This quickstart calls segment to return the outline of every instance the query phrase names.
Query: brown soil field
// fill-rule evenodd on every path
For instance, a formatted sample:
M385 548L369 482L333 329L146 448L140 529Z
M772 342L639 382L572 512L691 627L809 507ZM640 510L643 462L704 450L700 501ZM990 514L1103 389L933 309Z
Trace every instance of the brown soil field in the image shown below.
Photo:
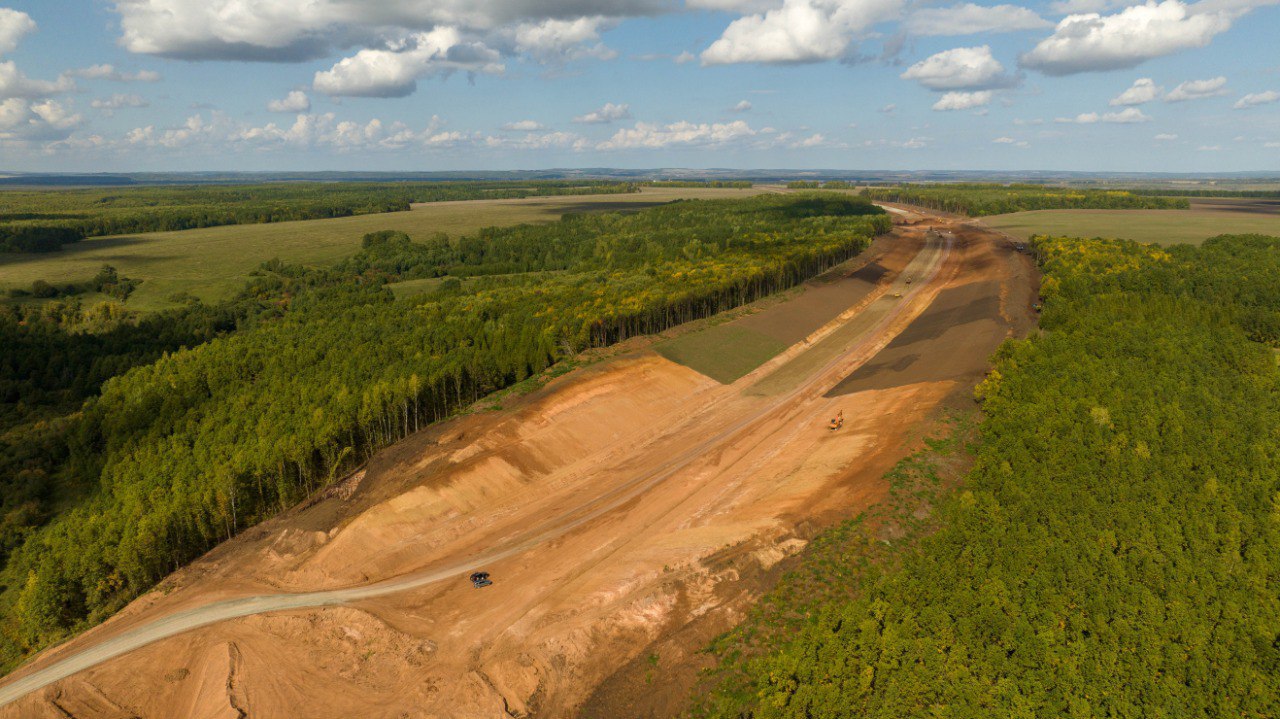
M974 385L984 376L989 366L988 358L1008 335L1010 325L1019 335L1028 330L1037 291L1024 269L1019 267L1023 262L1006 248L1002 254L970 252L953 285L941 292L925 312L871 361L860 367L833 388L828 396L838 396L920 382L932 382L950 379ZM1004 298L1011 306L1009 313L1001 309L1000 275L1020 273L1028 280L1012 286L1017 295ZM980 246L988 240L982 232L964 225L956 231L957 241L964 247ZM1008 267L998 269L991 266L1002 262Z
M854 263L835 272L830 272L806 284L800 296L736 320L733 324L756 331L790 345L801 341L851 308L857 306L880 285L896 277L923 246L919 232L878 238Z
M1234 212L1257 215L1280 215L1280 199L1260 198L1190 198L1191 210L1226 212Z
M968 395L993 337L1029 327L1033 265L996 234L938 218L936 234L923 224L899 227L886 242L912 248L907 265L921 270L911 284L899 273L745 377L726 386L662 357L637 340L612 358L572 372L497 411L468 415L431 427L378 454L365 469L310 501L218 547L101 626L39 656L0 683L0 718L209 717L345 718L660 716L678 706L692 683L706 639L734 625L815 532L880 500L888 489L882 474L912 450L920 424L947 402ZM886 357L905 334L903 347L922 357L862 389L831 390ZM473 568L491 572L495 585L475 590L465 578ZM252 611L216 622L209 618L227 605ZM838 409L847 417L844 429L831 433L825 425ZM957 343L948 321L968 329ZM938 369L917 377L913 365Z

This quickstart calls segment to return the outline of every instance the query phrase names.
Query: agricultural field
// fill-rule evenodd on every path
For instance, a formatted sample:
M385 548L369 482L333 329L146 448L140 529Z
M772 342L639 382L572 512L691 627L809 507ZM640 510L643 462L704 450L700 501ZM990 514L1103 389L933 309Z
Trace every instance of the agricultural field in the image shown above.
M456 237L485 227L556 221L563 213L639 209L685 198L724 198L752 196L769 189L669 188L644 188L639 193L486 200L449 201L414 205L410 211L316 220L213 227L190 230L92 238L66 246L56 253L0 254L0 293L15 289L29 289L36 279L57 285L86 281L109 263L123 276L142 281L126 304L130 310L152 311L175 306L174 295L184 292L209 302L226 298L239 289L254 270L270 259L321 266L331 264L358 251L362 235L382 230L400 230L419 240L439 231ZM107 298L97 295L80 296L87 306Z
M1115 237L1165 245L1186 243L1198 244L1210 237L1228 233L1280 235L1280 199L1192 198L1190 210L1043 210L991 216L981 220L986 225L1023 239L1038 234L1058 236Z

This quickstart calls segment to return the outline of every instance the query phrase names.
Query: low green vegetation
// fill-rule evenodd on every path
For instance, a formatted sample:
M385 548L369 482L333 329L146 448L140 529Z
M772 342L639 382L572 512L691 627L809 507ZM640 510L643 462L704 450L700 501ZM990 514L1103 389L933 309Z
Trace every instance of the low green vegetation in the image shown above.
M140 283L140 280L121 277L115 268L109 265L104 265L95 276L86 282L55 286L43 280L35 280L29 289L14 288L9 291L9 296L13 298L32 297L38 299L46 299L75 296L90 293L97 293L123 302L127 300Z
M1124 241L1036 237L1033 247L1044 269L1042 334L1004 345L988 378L977 390L984 414L973 467L959 492L950 493L936 514L937 530L914 542L847 523L818 540L811 556L742 627L716 644L720 667L692 715L699 717L1027 717L1276 716L1280 711L1275 679L1280 663L1280 381L1272 349L1280 340L1280 237L1222 236L1196 246L1161 248ZM836 577L834 589L812 578Z
M489 182L351 183L279 183L255 185L226 185L123 187L84 189L0 190L0 252L50 252L87 237L178 230L226 225L267 223L403 211L415 203L457 200L516 198L535 196L636 192L636 186L629 182L573 181Z
M425 236L416 242L398 231L371 233L355 256L326 270L270 261L233 301L210 306L195 301L136 323L118 320L102 327L68 327L38 310L0 309L0 350L6 423L0 430L0 660L10 667L27 654L102 619L210 546L298 501L386 445L495 391L528 380L576 353L721 312L798 284L857 254L891 223L878 207L849 196L766 195L744 200L679 202L634 213L567 215L558 223L488 230L471 237ZM399 300L387 286L412 280L437 280L438 286Z
M787 344L760 332L730 324L722 324L685 334L655 345L655 350L672 361L685 365L723 384L728 384L744 376L787 349Z
M1036 185L958 184L912 185L867 188L864 194L872 200L904 203L932 209L975 217L1033 210L1053 209L1187 209L1190 203L1184 198L1171 198L1141 195L1125 190L1106 190L1059 188Z
M1189 243L1198 244L1211 237L1227 232L1235 233L1280 235L1280 214L1267 214L1193 209L1189 211L1129 210L1121 212L1102 210L1054 210L1023 212L984 218L983 223L1024 240L1038 234L1055 235L1071 234L1089 237L1114 237L1164 245Z

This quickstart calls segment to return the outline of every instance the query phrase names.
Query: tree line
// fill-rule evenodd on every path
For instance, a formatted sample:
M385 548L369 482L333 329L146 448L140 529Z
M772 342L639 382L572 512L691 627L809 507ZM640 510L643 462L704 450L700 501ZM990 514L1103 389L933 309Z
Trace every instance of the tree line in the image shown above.
M6 514L7 555L0 581L0 655L7 664L106 616L212 545L298 501L386 445L494 391L536 374L574 353L713 314L795 285L855 255L891 223L879 209L858 198L772 195L740 200L682 201L630 214L569 215L557 223L488 230L470 239L429 238L421 244L395 232L371 234L360 253L332 270L268 263L222 315L208 315L196 305L168 316L180 330L152 345L160 357L127 356L128 370L113 375L75 412L45 421L48 451L27 462L43 466L43 474L25 474L32 499ZM449 281L427 294L397 301L385 285L414 276L473 277L466 285ZM6 329L29 341L19 373L36 367L35 331L14 322ZM40 339L82 367L88 358L71 359L76 343L47 327ZM11 393L58 392L65 374L53 367L41 387L10 389ZM97 374L66 394L71 402L98 379Z
M862 192L872 200L904 203L941 211L974 217L1043 209L1188 209L1190 204L1186 199L1144 195L1133 191L1062 188L1022 184L1001 185L995 184L956 183L929 185L907 185L868 188Z
M1184 189L1155 188L1138 188L1129 190L1132 194L1145 195L1153 195L1177 197L1228 198L1280 198L1280 190L1237 190L1210 188Z
M0 191L5 210L0 213L0 252L49 252L86 237L146 232L173 231L234 224L253 224L329 218L409 210L413 203L460 200L521 198L535 196L629 193L639 191L636 183L592 180L489 182L286 183L223 186L213 185L77 189L15 190Z
M643 186L659 188L716 188L749 189L753 187L753 182L742 180L652 180L639 183Z
M789 181L786 188L796 190L821 189L844 190L857 189L857 184L846 181L838 180L829 180L825 181Z
M1038 237L1032 243L1044 271L1042 333L1003 345L978 393L984 417L976 461L964 485L939 508L941 529L878 568L861 568L858 554L840 556L837 569L858 585L790 616L788 630L776 644L721 657L722 681L699 702L694 717L815 717L1276 716L1280 706L1275 680L1280 661L1280 441L1280 382L1271 329L1253 326L1256 314L1280 312L1280 237L1224 236L1204 244L1163 249L1119 240Z

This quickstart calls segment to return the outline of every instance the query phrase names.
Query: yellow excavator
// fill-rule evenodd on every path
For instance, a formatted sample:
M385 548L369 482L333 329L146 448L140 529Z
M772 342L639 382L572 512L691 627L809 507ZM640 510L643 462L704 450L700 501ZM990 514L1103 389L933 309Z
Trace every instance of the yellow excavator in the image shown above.
M843 412L841 409L837 415L829 421L828 429L831 431L835 431L841 429L844 423Z

